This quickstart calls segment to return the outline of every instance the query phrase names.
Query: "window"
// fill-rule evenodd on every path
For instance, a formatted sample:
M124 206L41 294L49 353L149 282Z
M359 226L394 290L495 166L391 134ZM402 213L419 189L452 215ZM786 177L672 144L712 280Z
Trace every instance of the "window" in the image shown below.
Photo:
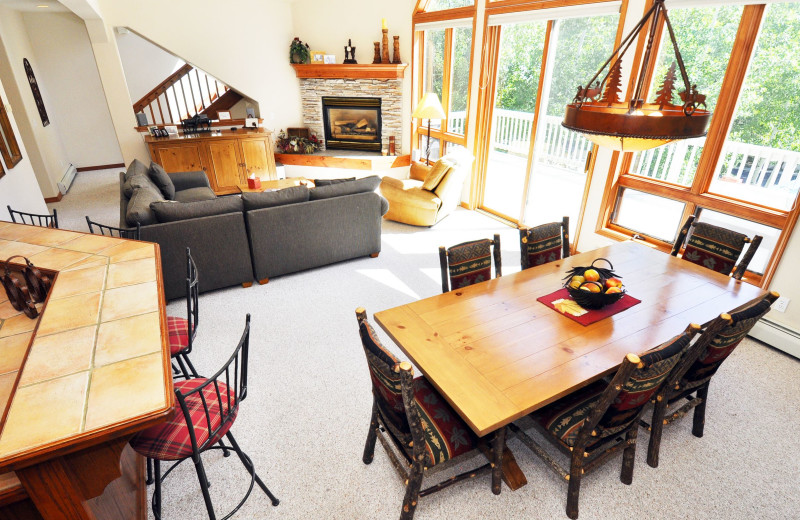
M462 7L472 6L474 4L474 0L428 0L427 5L422 9L426 12L438 11Z
M797 55L795 42L786 35L800 34L800 2L761 5L728 5L669 9L669 15L690 79L707 98L706 105L714 112L706 137L677 142L641 153L623 155L620 174L604 201L606 209L600 226L610 231L645 235L664 248L673 240L680 226L687 216L701 210L700 220L727 226L745 233L762 235L764 240L749 270L765 276L764 282L768 282L780 256L781 247L798 216L797 200L800 189L800 114L794 108L800 74L800 61L788 57ZM660 49L650 84L651 99L672 59L669 37L662 33ZM649 218L645 206L662 208L658 219ZM731 99L730 93L738 93L737 99Z

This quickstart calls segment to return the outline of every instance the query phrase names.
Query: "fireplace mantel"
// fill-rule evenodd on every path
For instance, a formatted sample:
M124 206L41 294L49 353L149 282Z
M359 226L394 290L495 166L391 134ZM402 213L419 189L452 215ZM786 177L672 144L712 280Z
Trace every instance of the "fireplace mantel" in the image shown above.
M292 64L298 78L319 78L342 79L396 79L403 78L407 64L401 64Z

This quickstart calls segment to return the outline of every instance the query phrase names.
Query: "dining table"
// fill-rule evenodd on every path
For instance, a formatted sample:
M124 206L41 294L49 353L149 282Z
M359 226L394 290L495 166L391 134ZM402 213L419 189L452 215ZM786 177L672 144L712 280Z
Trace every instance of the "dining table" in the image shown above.
M375 313L374 319L479 437L485 436L615 371L627 353L641 354L679 334L691 323L705 324L721 314L743 306L765 294L765 290L632 240L617 243ZM561 288L572 267L589 266L598 258L607 259L624 284L625 298L634 297L641 302L586 326L537 300ZM506 447L503 464L504 480L513 490L525 484L525 478Z

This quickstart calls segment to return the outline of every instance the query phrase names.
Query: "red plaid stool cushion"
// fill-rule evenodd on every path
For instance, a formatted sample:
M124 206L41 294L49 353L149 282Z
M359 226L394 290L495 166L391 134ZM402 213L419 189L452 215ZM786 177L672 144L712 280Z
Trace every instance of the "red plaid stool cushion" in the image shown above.
M188 425L179 404L175 403L176 412L169 421L139 432L130 441L131 447L138 453L146 457L164 461L179 460L192 455L192 448ZM234 422L238 408L230 415L226 424L209 440L209 429L202 401L199 392L186 397L186 403L190 413L198 446L201 447L208 441L207 445L212 445L219 441L228 431ZM208 408L211 430L217 429L221 421L221 411L228 412L229 408L235 408L233 392L223 382L218 383L221 404L213 384L206 386L202 392ZM207 379L197 378L174 383L174 388L182 392L188 392L204 383ZM230 404L225 394L230 394Z
M168 336L171 356L174 356L183 350L188 347L189 342L188 321L184 318L173 316L167 316Z

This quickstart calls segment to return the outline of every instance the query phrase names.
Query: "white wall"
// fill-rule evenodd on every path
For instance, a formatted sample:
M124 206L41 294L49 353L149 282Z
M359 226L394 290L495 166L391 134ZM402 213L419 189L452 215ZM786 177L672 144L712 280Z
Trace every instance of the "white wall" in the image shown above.
M296 36L309 45L312 50L321 50L336 56L337 63L342 63L344 56L344 50L349 38L356 49L355 59L360 64L372 64L374 49L373 42L382 40L381 23L382 18L386 19L389 32L390 59L393 59L392 43L394 34L400 36L400 55L403 62L409 64L405 71L405 78L403 84L403 153L410 153L411 82L412 28L411 18L417 0L397 0L390 2L377 2L373 0L329 0L322 2L318 0L293 0L291 7L294 33L283 42L279 42L281 59L288 63L288 49L292 39ZM267 109L263 103L261 109L262 116Z
M258 103L265 127L274 130L291 126L299 126L302 122L298 81L288 61L288 46L292 39L292 14L289 0L239 0L232 9L212 0L174 0L167 2L156 0L142 0L135 2L121 2L114 0L98 0L104 24L108 27L126 26L156 44L229 85ZM212 37L204 30L212 26L220 30L218 35Z
M42 77L46 78L49 89L47 104L48 114L58 122L57 128L69 162L80 168L121 163L122 157L116 137L84 21L71 13L24 13L23 18L28 34L35 35L47 34L48 38L36 37L30 39L40 69Z
M42 214L48 212L24 143L19 138L19 130L13 110L8 110L11 126L19 144L22 156L22 160L12 169L7 169L0 158L5 175L0 180L0 220L11 220L6 208L9 204L13 209ZM7 104L8 98L0 80L0 96L8 109L12 108Z
M42 192L45 197L55 197L58 193L57 183L70 164L59 134L57 116L52 110L53 105L50 90L58 87L52 84L39 66L21 14L6 7L0 6L0 78L6 86L10 105L15 110L21 136L27 150ZM23 58L27 58L32 66L51 123L47 127L43 127L23 66Z
M131 104L135 103L147 94L161 82L184 64L183 60L173 55L134 33L129 31L123 34L115 31L117 46L125 73L125 78L131 98Z

